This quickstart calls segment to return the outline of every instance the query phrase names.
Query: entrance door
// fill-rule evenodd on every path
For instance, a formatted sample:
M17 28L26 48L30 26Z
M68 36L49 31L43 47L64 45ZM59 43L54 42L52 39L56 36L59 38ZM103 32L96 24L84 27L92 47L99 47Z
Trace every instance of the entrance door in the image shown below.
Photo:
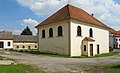
M2 42L0 42L0 48L4 48L4 43Z
M99 45L97 45L97 54L99 54Z
M90 56L93 56L93 44L90 44Z

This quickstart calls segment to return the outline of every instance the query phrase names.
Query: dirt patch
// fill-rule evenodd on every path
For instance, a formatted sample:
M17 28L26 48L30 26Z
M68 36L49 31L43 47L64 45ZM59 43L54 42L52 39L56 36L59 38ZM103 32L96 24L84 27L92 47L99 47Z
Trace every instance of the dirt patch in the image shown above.
M10 65L15 62L12 62L14 61L9 60L0 60L0 65Z

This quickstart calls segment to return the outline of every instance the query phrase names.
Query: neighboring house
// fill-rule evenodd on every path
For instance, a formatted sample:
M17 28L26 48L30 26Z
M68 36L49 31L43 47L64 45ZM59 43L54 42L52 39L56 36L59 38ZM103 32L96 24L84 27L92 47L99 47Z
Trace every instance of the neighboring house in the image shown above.
M13 46L14 44L14 48L15 50L28 49L38 49L38 45L37 40L38 42L37 38L39 38L37 36L23 35L15 35L13 36L14 38L13 42L14 40Z
M0 31L0 49L13 49L13 37L12 32L4 31Z
M117 31L112 28L109 28L110 33L109 36L109 47L111 51L114 47L115 40L114 35L116 32Z
M111 32L110 35L110 42L109 40L110 44L110 48L113 49L120 49L120 31L117 31L111 28L110 31Z
M113 35L114 41L114 48L119 49L120 49L120 32L116 33L118 34Z
M98 20L93 15L88 14L88 13L81 9L68 4L69 5L67 5L58 11L41 23L37 26L36 27L38 30L38 39L39 37L38 47L40 52L47 53L57 54L73 56L79 56L84 55L89 56L93 56L97 54L108 53L109 51L109 30L108 26L107 26Z
M115 31L112 36L113 41L110 40L110 42L114 43L112 45L113 47L111 48L116 49L120 49L120 31ZM111 46L111 45L110 44L110 46Z

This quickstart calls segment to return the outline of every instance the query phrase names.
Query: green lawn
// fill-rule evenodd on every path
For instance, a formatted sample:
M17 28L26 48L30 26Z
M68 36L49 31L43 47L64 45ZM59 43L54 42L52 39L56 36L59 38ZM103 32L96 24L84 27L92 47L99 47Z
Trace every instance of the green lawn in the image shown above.
M98 55L87 57L89 56L72 56L74 57L60 55L54 54L43 54L45 53L38 54L40 55L53 57L64 58L91 58L104 57L117 55L119 53L109 52L111 53L98 54Z
M0 73L45 73L43 71L37 68L30 65L19 64L17 65L0 65Z
M111 52L109 53L99 54L94 57L101 57L112 56L119 54L117 53Z
M4 60L2 59L6 57L0 56L0 60Z
M41 53L37 50L16 50L16 52L24 53L28 53L33 54L47 56L51 57L64 58L91 58L102 57L113 56L119 54L117 53L112 52L108 53L100 54L93 56L90 57L86 56L73 56L73 57L61 55L55 54L54 54Z

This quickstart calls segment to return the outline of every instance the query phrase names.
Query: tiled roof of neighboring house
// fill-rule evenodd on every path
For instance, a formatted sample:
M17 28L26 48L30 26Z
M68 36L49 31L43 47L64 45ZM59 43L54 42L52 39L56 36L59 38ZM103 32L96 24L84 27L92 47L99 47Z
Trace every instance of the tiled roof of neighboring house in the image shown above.
M114 37L120 37L120 31L116 31L115 29L109 27L109 30L111 34L113 34Z
M112 28L109 27L110 34L111 33L113 34L116 33L116 30Z
M13 40L13 37L12 32L4 31L0 31L0 40Z
M85 11L82 9L76 7L69 4L67 5L58 11L48 18L38 25L35 27L37 28L42 25L44 25L56 22L64 20L73 19L75 19L83 22L90 23L94 25L97 25L108 29L108 26L107 26L98 20L93 16L89 14Z
M14 35L13 38L14 36L14 40L12 41L17 42L37 42L38 41L37 36L24 35Z
M90 38L90 37L86 37L82 40L85 41L96 41Z
M113 35L115 37L120 37L120 31L116 31Z

